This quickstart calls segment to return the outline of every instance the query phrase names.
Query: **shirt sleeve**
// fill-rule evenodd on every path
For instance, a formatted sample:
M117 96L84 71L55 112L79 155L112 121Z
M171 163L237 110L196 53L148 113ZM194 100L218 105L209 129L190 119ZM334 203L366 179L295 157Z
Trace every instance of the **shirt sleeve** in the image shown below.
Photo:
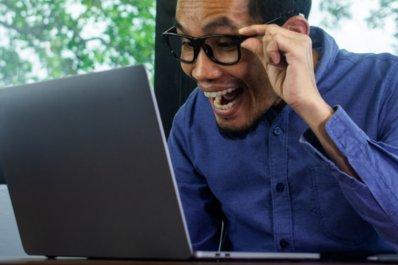
M189 151L186 135L187 133L181 117L179 112L173 123L172 129L168 141L169 149L173 165L175 175L180 194L181 199L193 249L205 251L218 251L219 242L222 224L222 217L220 204L211 191L204 176L201 175L194 167L192 161L192 157Z
M330 168L336 178L339 182L344 194L347 199L362 218L373 225L380 235L393 245L395 249L398 249L398 108L391 106L389 109L388 127L379 141L375 141L369 138L363 130L358 127L341 106L337 106L335 113L327 123L325 128L328 135L361 179L360 181L348 175L339 169L326 155L315 135L309 130L302 136L300 140L316 157Z

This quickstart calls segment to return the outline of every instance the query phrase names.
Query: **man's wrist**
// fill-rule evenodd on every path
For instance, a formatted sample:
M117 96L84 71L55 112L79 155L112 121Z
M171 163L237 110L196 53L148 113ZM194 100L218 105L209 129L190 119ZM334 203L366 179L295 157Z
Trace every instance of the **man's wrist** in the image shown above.
M334 111L332 107L320 97L318 99L307 102L304 104L300 105L300 107L294 108L295 112L305 121L312 130L316 133L323 129L328 120L334 115Z

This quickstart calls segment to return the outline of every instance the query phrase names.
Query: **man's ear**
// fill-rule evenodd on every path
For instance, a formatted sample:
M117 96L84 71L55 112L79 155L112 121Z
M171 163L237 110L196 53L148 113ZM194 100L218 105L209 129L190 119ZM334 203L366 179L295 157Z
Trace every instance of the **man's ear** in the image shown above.
M309 35L310 29L310 27L308 21L303 16L299 15L295 16L294 16L288 19L283 26L283 27L287 29L295 32L300 33L307 35Z

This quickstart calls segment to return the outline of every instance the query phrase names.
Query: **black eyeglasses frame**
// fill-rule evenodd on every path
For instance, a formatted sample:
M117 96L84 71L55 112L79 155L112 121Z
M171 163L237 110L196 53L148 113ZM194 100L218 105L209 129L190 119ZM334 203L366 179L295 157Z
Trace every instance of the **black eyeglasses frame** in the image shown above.
M201 49L203 49L206 55L214 62L221 65L232 65L236 64L240 61L242 52L241 51L240 44L250 37L246 36L238 35L223 34L219 34L207 35L199 37L194 37L182 34L177 34L175 25L164 32L162 35L165 42L168 46L173 56L178 60L184 63L193 64L196 60L199 54ZM206 44L206 40L210 38L216 38L221 37L230 38L234 43L237 47L238 54L237 59L233 62L229 63L221 62L215 58L212 48ZM185 60L179 57L175 52L170 44L168 36L174 36L186 39L190 41L194 49L194 55L192 60Z
M177 34L176 26L172 26L172 27L163 32L162 35L164 41L168 46L170 51L175 58L183 63L192 64L195 62L200 52L200 49L203 49L206 55L214 62L221 65L228 66L237 64L240 60L242 54L240 45L249 38L254 36L233 35L225 34L219 34L207 35L200 37L194 37L183 34ZM214 37L225 37L232 38L232 40L236 41L238 53L238 57L236 61L229 63L220 62L215 58L211 47L205 44L205 42L208 38L212 38ZM184 38L188 39L192 43L194 50L194 55L192 60L185 60L181 58L176 54L171 45L168 36L175 36ZM285 19L297 15L303 15L299 13L298 14L295 10L291 10L281 15L264 23L265 24L271 24L277 22L278 20Z

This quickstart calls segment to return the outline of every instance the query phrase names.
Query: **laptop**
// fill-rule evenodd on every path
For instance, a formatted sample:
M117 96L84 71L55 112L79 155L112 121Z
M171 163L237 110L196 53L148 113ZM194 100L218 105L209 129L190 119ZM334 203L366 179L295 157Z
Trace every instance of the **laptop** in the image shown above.
M0 91L0 164L7 182L23 246L27 254L51 257L78 257L124 259L153 259L186 260L194 258L217 259L281 259L306 260L319 259L319 253L248 253L226 252L194 252L191 245L164 133L154 94L149 84L144 66L133 66L124 68L9 88Z

